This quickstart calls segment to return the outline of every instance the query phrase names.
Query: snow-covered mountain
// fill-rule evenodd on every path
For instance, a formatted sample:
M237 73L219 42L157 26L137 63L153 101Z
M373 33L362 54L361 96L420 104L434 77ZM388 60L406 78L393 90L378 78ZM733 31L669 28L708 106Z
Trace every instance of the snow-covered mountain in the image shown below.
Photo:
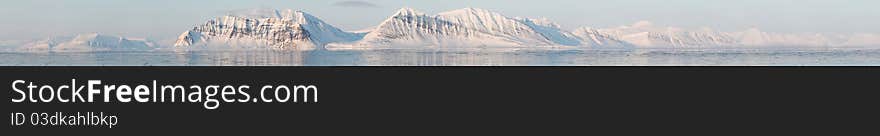
M256 9L234 12L224 16L210 20L203 24L181 34L174 45L177 47L209 47L214 46L244 48L263 48L286 49L292 48L299 49L314 49L328 43L335 42L347 42L357 40L361 38L363 34L345 32L321 20L316 17L301 11L287 10Z
M831 40L835 39L827 35L816 33L802 33L798 34L790 33L776 33L764 32L756 28L751 28L744 31L730 33L739 43L741 45L748 47L763 47L772 46L795 47L823 47L842 46L844 41L838 40Z
M435 15L429 15L410 8L402 8L377 26L370 29L354 32L346 32L302 11L265 9L244 10L229 13L225 16L212 19L185 32L179 36L174 45L178 47L207 47L230 48L316 49L331 48L335 49L386 48L484 48L488 47L541 48L728 48L781 47L854 47L880 45L880 35L872 34L855 34L851 35L807 33L777 33L765 32L755 29L731 32L716 31L709 28L693 29L659 26L647 21L617 27L603 28L581 27L570 31L564 30L557 24L545 19L511 17L484 9L468 8L442 12Z
M8 45L12 45L20 42L21 41L13 40L0 40L0 45L6 46Z
M727 33L719 32L708 29L696 31L690 31L679 28L671 27L657 27L652 22L642 21L632 25L622 26L614 28L596 29L598 30L588 29L597 35L602 35L612 37L615 39L619 39L638 47L659 48L695 47L714 46L727 46L736 44L736 40Z
M109 51L132 50L148 50L157 48L157 45L153 42L144 39L136 38L128 38L117 36L97 34L98 33L89 33L85 34L81 34L73 37L54 37L25 44L25 45L19 48L19 50L32 51L57 51L61 52L68 51Z
M7 50L12 49L22 44L22 42L17 40L0 40L0 50Z
M639 48L743 48L763 48L786 47L804 47L808 48L825 47L863 47L869 45L876 45L880 44L880 36L869 34L841 35L834 35L815 33L777 33L765 32L755 28L751 28L746 30L733 32L725 32L717 31L707 28L696 30L691 30L674 27L659 27L650 22L645 21L641 21L632 25L594 30L595 35L604 35L609 36L613 39L618 39L631 44ZM594 29L584 28L588 30Z
M514 18L484 9L468 8L444 12L431 16L410 8L403 8L383 22L359 41L348 43L339 43L329 44L327 48L412 48L435 47L453 48L458 47L470 48L477 47L555 47L596 46L618 44L624 44L613 39L603 39L607 37L595 37L603 42L584 42L582 38L563 30L557 25L544 19Z
M630 48L635 47L630 43L622 40L610 34L601 32L597 29L592 28L588 27L583 27L573 30L572 34L578 38L581 45L594 45L591 47L598 48Z
M838 39L843 39L841 44L839 44L839 46L848 47L868 47L880 45L880 35L876 34L862 33L858 33L860 34L855 34L843 36L838 36L837 35Z

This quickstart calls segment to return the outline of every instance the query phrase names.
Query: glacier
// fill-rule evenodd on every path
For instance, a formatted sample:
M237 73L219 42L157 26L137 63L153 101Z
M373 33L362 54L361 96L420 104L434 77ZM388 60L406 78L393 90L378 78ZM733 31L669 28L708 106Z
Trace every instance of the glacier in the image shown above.
M129 38L111 35L106 35L95 33L88 33L84 34L81 34L71 37L66 36L52 37L42 40L35 41L28 43L26 43L22 46L18 48L18 50L25 51L42 51L65 52L78 52L101 51L123 51L146 50L151 50L159 47L158 45L151 41L141 38Z

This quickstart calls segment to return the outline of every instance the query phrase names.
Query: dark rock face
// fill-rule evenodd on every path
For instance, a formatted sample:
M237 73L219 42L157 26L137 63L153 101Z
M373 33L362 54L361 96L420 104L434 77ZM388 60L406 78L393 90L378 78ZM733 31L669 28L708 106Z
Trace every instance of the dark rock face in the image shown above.
M191 30L181 36L175 46L188 46L195 45L201 42L209 40L249 40L272 46L275 48L283 48L294 47L300 44L310 42L310 33L299 24L292 21L275 18L255 19L245 18L239 17L227 16L217 19L211 20L202 25L195 27Z

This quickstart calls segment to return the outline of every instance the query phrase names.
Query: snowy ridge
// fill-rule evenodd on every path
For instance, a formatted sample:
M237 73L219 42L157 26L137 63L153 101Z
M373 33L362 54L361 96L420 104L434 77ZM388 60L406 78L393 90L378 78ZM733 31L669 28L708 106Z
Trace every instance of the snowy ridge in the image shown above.
M549 19L544 18L540 19L518 18L523 23L537 32L542 36L555 44L571 46L575 46L585 44L580 41L577 37L570 33L562 30L558 24L549 21Z
M178 39L174 46L181 47L199 45L227 45L231 47L250 48L262 48L266 47L277 48L314 48L314 44L309 39L310 34L298 24L292 21L275 18L254 19L232 16L225 16L207 22L203 25L196 27L192 30L184 32Z
M322 45L332 42L340 42L353 41L361 38L362 34L350 33L341 30L311 15L301 11L287 10L277 10L256 9L231 13L228 15L210 20L203 24L183 33L174 44L177 47L208 47L215 46L243 48L304 49L314 49Z
M707 46L728 46L736 44L735 40L728 34L714 31L708 29L700 31L690 31L679 28L671 27L657 27L652 22L642 21L632 25L613 28L600 29L595 32L610 36L632 44L637 47L658 48L697 48Z
M518 45L515 41L501 37L497 37L477 29L468 28L462 25L457 25L452 22L432 16L425 15L424 13L408 8L403 8L383 22L368 34L361 40L350 44L330 44L327 48L344 48L348 47L355 48L375 48L379 46L389 47L392 46L406 46L416 48L427 46L484 45L488 44L505 45Z
M832 45L836 45L840 46L843 43L836 41L829 40L831 38L821 34L789 34L775 33L763 32L755 28L753 28L740 32L734 32L729 34L734 36L740 43L740 45L751 46L795 46L822 47L829 47Z
M71 38L67 37L62 37L50 38L25 44L25 45L19 48L19 50L30 51L47 51L66 52L89 51L113 51L136 50L149 50L157 48L157 44L144 39L128 38L116 36L93 33L89 33L87 34L81 34Z
M632 44L628 43L621 40L616 37L609 34L600 32L599 30L587 27L582 27L573 31L572 34L576 36L579 40L581 45L594 45L593 48L613 48L618 47L629 48L633 48Z
M543 36L536 30L521 20L505 16L499 13L492 12L488 10L471 8L467 8L440 13L435 17L438 19L447 21L454 25L459 26L472 31L472 32L483 33L516 42L520 44L551 45L551 41Z
M880 36L873 34L834 35L815 33L777 33L765 32L755 28L734 32L724 32L712 30L708 28L704 28L699 30L690 30L673 27L658 27L647 21L641 21L632 25L613 28L599 29L596 33L610 36L615 39L620 39L623 41L630 43L639 48L764 48L787 47L827 48L848 47L866 47L880 44Z
M498 13L483 9L468 8L444 12L434 16L430 16L410 8L403 8L383 22L361 40L353 43L337 43L328 45L327 48L422 48L426 47L455 48L509 47L542 47L559 48L584 46L621 45L622 42L610 42L616 40L603 37L595 37L596 39L609 42L583 42L582 38L563 30L557 25L545 19L541 20L525 18L518 18L508 17Z

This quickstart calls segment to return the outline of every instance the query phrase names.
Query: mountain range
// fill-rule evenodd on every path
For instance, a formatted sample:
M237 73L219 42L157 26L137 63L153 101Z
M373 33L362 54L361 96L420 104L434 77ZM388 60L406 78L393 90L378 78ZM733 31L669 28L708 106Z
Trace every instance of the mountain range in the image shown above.
M690 30L681 28L657 26L650 22L644 21L618 27L604 28L581 27L570 31L562 29L559 25L546 19L511 17L485 9L467 8L438 13L437 15L429 15L411 8L402 8L372 29L361 32L346 32L301 11L283 10L255 10L234 13L208 22L182 34L175 46L182 47L196 44L205 45L212 43L223 46L239 43L260 43L266 47L296 47L337 49L384 48L479 48L488 47L545 48L753 48L786 47L862 47L880 44L880 36L873 34L853 34L849 35L810 33L776 33L764 32L755 28L734 32L725 32L708 29ZM278 22L288 22L280 26Z
M45 51L68 52L91 51L108 51L115 50L113 51L128 50L147 50L154 49L159 46L155 43L145 39L133 38L128 38L110 35L106 35L95 33L88 33L84 34L80 34L72 37L52 37L42 40L35 41L28 43L18 49L24 51Z
M389 48L570 48L746 48L799 47L868 47L880 45L880 35L873 34L778 33L765 32L755 28L733 32L723 32L706 28L695 30L674 27L658 26L650 22L643 21L628 25L606 28L580 27L573 30L566 30L556 23L543 18L534 18L512 17L485 9L467 8L443 12L432 16L411 8L402 8L371 29L357 32L345 31L303 11L291 10L257 9L230 12L226 15L210 19L185 31L174 41L173 46L180 48L206 48L229 49L252 48L289 49L366 49ZM132 50L157 48L156 44L147 40L89 33L69 38L51 38L27 44L22 50L51 50L55 51L76 50Z
M280 48L304 48L309 49L318 47L333 48L462 48L487 47L538 47L561 48L584 47L629 47L628 43L603 34L596 34L591 31L576 33L565 31L558 25L545 19L538 19L511 17L484 9L468 8L444 12L437 15L427 15L419 11L409 8L402 8L379 25L373 29L363 32L347 32L326 23L318 18L301 11L285 10L268 10L262 9L234 12L222 17L210 20L205 23L183 33L175 43L175 47L190 47L231 46L254 45L259 47Z
M358 39L362 34L346 32L327 23L311 15L304 12L291 10L276 10L257 9L231 13L228 15L210 20L205 23L183 33L174 44L177 47L201 47L222 46L222 48L234 47L237 48L262 48L285 49L293 48L300 49L313 49L317 47L328 43L335 42L353 41Z
M501 14L482 9L469 8L445 12L431 16L409 8L405 8L400 10L379 25L360 40L354 42L329 44L327 48L422 48L426 46L433 47L453 48L492 47L558 47L597 46L614 46L627 45L623 42L609 37L595 37L588 39L563 30L557 25L544 19L516 18L505 16ZM602 42L593 42L593 39L597 40Z

